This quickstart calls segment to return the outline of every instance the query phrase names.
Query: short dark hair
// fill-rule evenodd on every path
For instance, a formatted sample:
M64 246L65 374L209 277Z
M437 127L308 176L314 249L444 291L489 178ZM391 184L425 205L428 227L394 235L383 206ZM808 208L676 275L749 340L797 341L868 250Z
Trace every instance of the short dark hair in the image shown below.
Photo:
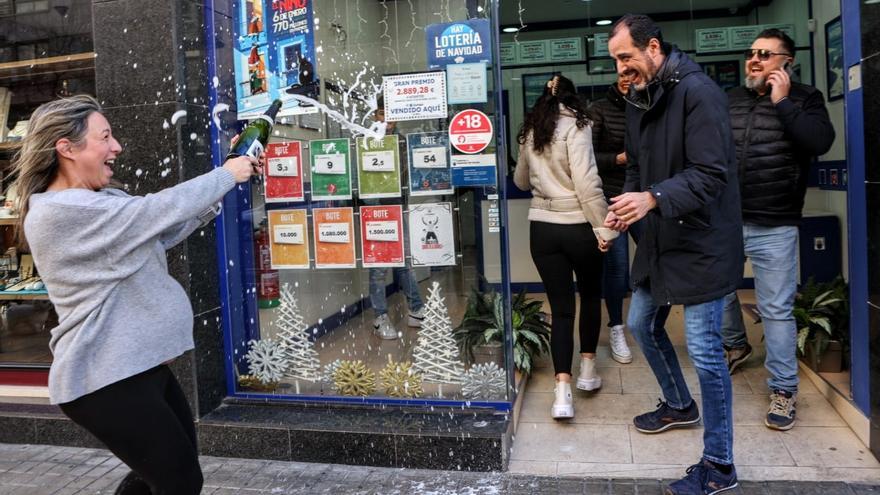
M660 28L650 17L640 14L625 14L614 23L609 38L614 37L622 27L626 27L629 31L635 46L641 50L645 50L652 38L656 38L661 46L663 46L663 36Z
M759 33L756 39L767 38L774 38L780 40L782 43L783 48L790 56L794 57L795 49L795 41L783 31L776 28L768 28Z

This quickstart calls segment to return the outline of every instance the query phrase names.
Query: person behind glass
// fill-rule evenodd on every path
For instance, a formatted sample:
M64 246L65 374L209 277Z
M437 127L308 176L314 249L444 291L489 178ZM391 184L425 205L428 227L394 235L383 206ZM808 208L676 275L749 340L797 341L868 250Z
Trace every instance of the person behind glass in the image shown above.
M601 288L602 252L607 251L618 233L602 226L607 207L593 152L590 125L584 106L569 79L557 74L547 83L542 94L526 117L518 135L519 156L514 175L514 182L519 189L532 191L532 197L529 211L531 255L546 291L552 314L551 337L551 352L556 376L555 397L550 413L553 418L572 418L574 413L571 389L574 319L576 307L572 272L576 273L578 290L581 299L579 328L581 361L576 387L590 392L601 387L601 378L596 371L595 356L601 321Z
M122 151L98 102L90 96L76 96L40 105L30 118L27 134L13 160L20 213L17 235L22 245L29 248L59 318L49 343L54 358L49 373L49 398L62 412L105 444L130 470L115 493L198 494L203 484L192 414L186 398L167 363L193 348L193 312L185 291L168 273L165 252L215 216L218 203L235 185L262 171L257 161L243 156L229 160L222 166L182 184L145 196L133 196L109 187L116 160Z
M765 366L769 374L770 406L764 424L771 429L787 430L794 427L798 386L798 368L796 355L797 331L793 308L797 284L798 225L801 221L809 168L814 157L826 153L834 142L835 134L821 91L811 86L791 81L790 67L794 60L794 41L779 29L767 29L759 34L745 55L745 85L731 90L728 94L731 121L739 159L745 256L750 259L753 268L757 306L762 319L766 352ZM733 291L725 299L725 312L722 327L729 371L733 373L751 354L737 294Z
M388 268L369 268L369 281L370 299L375 318L373 324L374 333L380 338L389 340L398 338L402 335L391 322L388 316L388 307L386 291L386 279ZM421 326L424 317L424 305L421 298L414 272L411 267L392 267L393 280L404 293L408 305L407 326L416 328ZM374 115L374 120L378 122L385 122L384 99L380 96L377 101L377 109ZM396 122L387 122L385 132L396 137ZM363 200L366 205L380 205L380 200ZM401 178L405 178L403 171L403 157L406 151L401 149Z
M609 86L606 96L592 103L588 110L588 114L592 122L592 136L598 170L602 183L605 196L609 198L621 195L625 179L626 156L624 141L626 117L625 113L626 103L624 98L629 88L629 80L624 76L620 76L616 82ZM632 363L633 357L625 338L623 316L623 301L628 292L629 256L627 239L623 237L613 244L604 257L603 284L603 294L609 318L611 355L614 360L623 364ZM634 233L636 225L628 231L635 237Z
M635 428L642 433L659 433L672 428L698 424L701 414L687 387L678 358L664 326L672 304L683 304L685 342L699 379L703 413L703 452L700 462L688 468L686 476L666 487L667 494L706 494L722 492L738 486L733 454L732 388L722 345L721 324L724 296L739 286L742 275L742 228L735 148L724 92L681 50L664 42L660 28L648 16L627 14L613 25L608 44L619 74L631 78L627 103L625 147L628 162L623 194L612 199L605 225L623 232L636 221L641 221L641 232L632 268L633 292L627 322L661 387L664 398L656 410L634 417Z

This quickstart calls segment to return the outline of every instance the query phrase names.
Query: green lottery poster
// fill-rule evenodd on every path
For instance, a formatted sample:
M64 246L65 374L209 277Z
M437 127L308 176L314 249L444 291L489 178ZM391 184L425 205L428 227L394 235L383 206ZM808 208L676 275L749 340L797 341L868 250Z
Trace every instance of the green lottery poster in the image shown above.
M358 176L358 187L359 197L364 199L375 198L393 198L401 196L400 174L400 161L397 135L387 135L381 140L361 137L357 138Z
M344 138L340 139L314 140L310 142L311 174L311 200L352 200L350 139Z

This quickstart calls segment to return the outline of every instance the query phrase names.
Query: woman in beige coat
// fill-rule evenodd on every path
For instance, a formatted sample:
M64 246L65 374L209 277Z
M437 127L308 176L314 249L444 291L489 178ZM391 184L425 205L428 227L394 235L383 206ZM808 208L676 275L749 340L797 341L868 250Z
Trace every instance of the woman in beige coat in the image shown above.
M601 320L602 252L606 251L618 233L602 227L607 211L607 206L593 151L590 125L585 107L576 94L573 82L558 74L548 82L541 96L527 115L518 136L519 157L514 176L515 185L523 190L531 190L533 197L529 211L531 255L545 287L552 314L551 350L556 376L555 400L551 412L553 418L570 418L574 415L571 391L575 299L573 273L577 275L577 286L581 299L579 326L581 362L577 388L589 391L601 388L601 379L596 372L595 355Z

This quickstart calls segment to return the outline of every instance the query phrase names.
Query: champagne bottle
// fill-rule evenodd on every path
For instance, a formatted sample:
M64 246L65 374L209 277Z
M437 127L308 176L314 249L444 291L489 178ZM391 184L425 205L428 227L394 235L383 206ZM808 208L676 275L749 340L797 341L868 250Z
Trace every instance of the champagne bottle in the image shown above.
M266 112L248 124L239 136L239 139L231 147L229 152L226 157L227 160L240 156L250 156L257 159L263 151L267 144L270 136L271 130L274 125L276 116L282 104L282 101L275 99Z

